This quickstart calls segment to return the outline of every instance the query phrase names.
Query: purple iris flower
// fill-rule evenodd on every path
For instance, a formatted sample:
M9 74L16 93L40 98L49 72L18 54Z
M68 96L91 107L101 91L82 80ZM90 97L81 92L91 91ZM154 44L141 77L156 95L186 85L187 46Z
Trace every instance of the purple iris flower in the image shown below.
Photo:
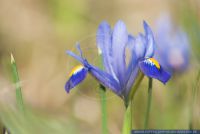
M146 22L143 23L144 27L145 34L141 34L141 33L134 37L127 32L126 25L122 21L118 21L112 30L110 26L107 22L102 22L99 26L97 32L96 38L97 42L97 46L101 54L103 61L104 69L106 70L101 70L97 67L92 65L83 57L82 52L79 45L77 45L77 48L80 54L81 55L77 55L70 51L67 51L68 54L76 59L82 63L82 65L74 69L71 74L69 79L66 83L65 88L68 93L74 86L75 86L85 79L88 72L95 78L103 85L108 88L121 97L125 99L127 98L134 83L139 71L140 70L149 77L157 79L165 84L170 78L170 74L166 72L154 58L152 58L154 54L155 44L154 38L152 32L150 28ZM129 52L130 58L127 62L126 58Z
M169 15L167 14L165 14L159 19L156 26L157 26L157 30L155 38L157 45L155 53L155 57L163 67L163 68L169 72L173 73L176 72L182 72L187 69L188 65L189 65L190 55L190 45L189 40L187 35L181 28L174 25L173 24L171 19Z

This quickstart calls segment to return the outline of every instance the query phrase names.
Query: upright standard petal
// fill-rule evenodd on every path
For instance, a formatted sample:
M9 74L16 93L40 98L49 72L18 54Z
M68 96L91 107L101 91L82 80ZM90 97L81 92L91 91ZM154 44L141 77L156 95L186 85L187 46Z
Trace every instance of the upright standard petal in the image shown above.
M137 56L135 49L135 38L131 35L129 35L128 38L128 42L126 48L126 50L128 50L130 54L130 58L128 62L129 63L126 63L127 66L126 75L127 76L131 75L130 74L130 72L136 63L137 59L137 58L136 54Z
M128 33L126 27L126 26L122 21L118 21L115 26L113 31L112 40L112 63L115 73L119 79L121 86L124 86L125 80L126 69L125 52L126 45L128 41Z
M100 48L100 53L104 53L109 54L111 49L111 44L112 46L111 41L112 31L110 25L105 21L103 21L99 26L97 32L96 38L97 42L97 46L99 50Z
M129 35L129 40L127 45L128 49L129 50L131 55L129 63L127 68L126 75L126 85L124 93L125 94L127 95L129 92L129 91L131 88L137 75L138 69L138 59L140 54L143 53L143 55L145 50L144 49L142 53L141 50L138 54L137 51L137 45L140 46L134 42L136 42L136 38L138 37L134 38L133 36ZM143 46L145 45L141 44L139 44Z
M157 79L163 83L165 84L170 78L172 76L162 68L158 62L158 61L153 58L148 58L139 62L139 66L142 72L149 77Z
M68 93L69 93L71 89L80 83L84 80L87 74L87 69L83 67L85 66L80 65L78 66L77 66L74 68L73 69L70 74L69 76L69 80L67 81L65 85L65 89L67 92Z
M145 32L146 44L146 50L145 57L153 57L155 49L155 42L153 34L151 29L145 21L143 23Z
M137 65L135 65L134 69L133 67L130 73L129 79L128 80L126 84L126 91L124 92L126 97L127 96L128 96L129 93L135 81L139 71L138 63Z
M106 72L109 72L113 77L117 78L112 66L111 55L112 57L112 31L110 25L106 22L105 21L101 23L98 28L96 38L97 42L97 46L101 55L102 55L104 67Z
M137 60L143 58L145 54L146 49L145 45L146 41L144 36L141 34L139 34L135 39L135 41L133 46L134 46L133 50L136 55L136 58Z

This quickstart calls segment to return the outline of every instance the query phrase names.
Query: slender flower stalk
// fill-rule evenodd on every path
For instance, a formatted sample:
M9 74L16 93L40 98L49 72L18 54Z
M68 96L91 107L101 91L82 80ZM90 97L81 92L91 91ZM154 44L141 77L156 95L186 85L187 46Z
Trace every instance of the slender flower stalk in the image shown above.
M122 134L130 134L131 133L132 125L132 103L129 103L127 108L126 106L126 110L124 116L124 121L123 125Z
M24 111L24 106L22 94L20 83L19 76L17 69L16 63L14 58L11 52L11 65L12 73L13 81L15 85L16 91L16 100L18 108L22 111Z
M107 110L106 106L107 108L106 95L106 88L102 85L101 84L99 85L101 100L101 110L102 116L101 114L102 118L102 134L108 134L107 119Z
M193 113L195 102L196 95L198 90L200 79L200 70L199 70L196 80L193 86L192 93L192 97L190 105L190 110L189 115L190 113L189 118L190 118L189 121L189 129L192 130L193 128Z
M102 118L102 134L108 134L107 119L107 101L106 94L106 90L105 86L104 86L101 84L99 84L99 89L101 101L101 110L102 116L101 114ZM100 68L103 69L104 69L102 61L102 56L100 53L100 58L101 56L100 61Z
M140 70L138 73L137 79L136 77L135 82L132 89L131 90L129 94L129 97L126 99L130 99L124 102L127 102L131 101L131 103L134 99L135 94L138 88L144 77L144 75ZM127 104L124 105L129 106Z
M148 92L148 96L147 105L146 113L144 125L144 129L147 129L148 128L149 118L151 106L152 94L152 88L153 82L152 78L149 78Z

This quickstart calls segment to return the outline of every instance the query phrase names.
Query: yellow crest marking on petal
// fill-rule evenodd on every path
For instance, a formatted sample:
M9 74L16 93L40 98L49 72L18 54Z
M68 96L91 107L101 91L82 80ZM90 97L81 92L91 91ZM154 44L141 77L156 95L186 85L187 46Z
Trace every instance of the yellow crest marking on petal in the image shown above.
M74 67L69 75L70 78L73 74L75 74L81 70L83 67L84 69L83 65L79 65Z
M157 60L153 58L149 58L150 62L151 60L157 68L160 69L160 65L158 61Z

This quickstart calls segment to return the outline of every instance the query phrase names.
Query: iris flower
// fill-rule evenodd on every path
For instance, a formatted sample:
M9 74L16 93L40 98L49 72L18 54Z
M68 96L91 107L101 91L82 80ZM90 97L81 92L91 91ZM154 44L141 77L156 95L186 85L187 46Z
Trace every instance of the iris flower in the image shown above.
M95 66L90 64L87 60L83 55L79 44L77 48L80 54L81 55L77 55L70 51L67 51L67 55L68 54L83 64L72 70L68 81L66 82L65 89L68 92L74 87L84 80L86 77L87 73L91 74L97 81L106 87L110 89L119 96L126 100L137 77L140 70L144 74L149 77L157 79L165 84L170 78L170 74L164 70L157 60L153 58L155 47L155 43L152 31L146 22L143 23L145 33L143 34L141 33L134 37L127 32L126 26L123 21L118 21L112 30L110 26L107 22L102 22L99 26L97 32L96 38L97 42L97 46L102 57L104 68L106 70L102 70ZM127 60L128 52L130 56L129 60Z
M186 70L189 64L190 54L190 50L189 46L190 46L188 37L186 33L179 27L178 27L173 24L169 14L165 14L160 18L159 19L157 23L157 28L155 37L157 44L157 48L155 52L155 56L162 65L166 70L172 73L177 72L182 72Z

